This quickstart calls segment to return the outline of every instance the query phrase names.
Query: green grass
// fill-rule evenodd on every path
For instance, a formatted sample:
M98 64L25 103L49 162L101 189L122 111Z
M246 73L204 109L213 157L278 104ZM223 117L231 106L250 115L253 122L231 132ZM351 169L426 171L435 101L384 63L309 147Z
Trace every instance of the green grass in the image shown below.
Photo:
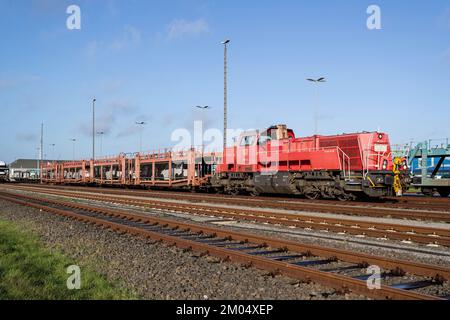
M71 275L66 273L67 267L78 263L61 254L50 252L44 248L35 235L21 231L18 226L10 222L0 220L0 300L22 299L51 300L119 299L132 299L136 297L127 290L120 288L118 284L108 282L105 278L88 267L80 265L81 271L81 290L69 290L66 284L67 278Z

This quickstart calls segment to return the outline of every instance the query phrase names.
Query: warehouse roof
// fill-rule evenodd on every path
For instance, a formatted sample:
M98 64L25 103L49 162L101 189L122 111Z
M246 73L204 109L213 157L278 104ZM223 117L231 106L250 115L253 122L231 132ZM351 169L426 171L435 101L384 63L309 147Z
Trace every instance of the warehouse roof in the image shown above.
M48 160L28 159L17 159L8 166L12 169L35 169L39 167L39 161L50 161Z

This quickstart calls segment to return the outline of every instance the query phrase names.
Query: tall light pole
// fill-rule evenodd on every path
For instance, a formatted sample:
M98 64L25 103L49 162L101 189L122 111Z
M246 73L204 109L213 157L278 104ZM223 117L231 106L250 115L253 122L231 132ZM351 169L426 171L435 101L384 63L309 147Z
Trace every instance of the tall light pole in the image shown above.
M95 105L96 99L94 98L92 102L92 159L95 160Z
M204 122L203 111L205 111L211 109L211 107L209 106L195 106L195 108L197 108L201 110L202 111L202 115L201 119L202 125L203 127Z
M104 134L104 133L102 130L101 132L96 132L98 133L96 134L100 136L100 155L98 156L102 157L103 156L102 149L102 138Z
M41 127L40 142L40 160L43 160L44 150L43 144L44 142L44 123L41 123Z
M196 106L196 108L201 109L202 113L202 120L201 118L202 126L202 130L204 130L203 126L204 124L203 111L205 111L209 109L211 109L211 107L209 106ZM203 133L202 134L202 146L201 144L202 150L202 162L203 160L204 148L204 144Z
M73 139L68 139L73 142L73 160L75 163L75 145L76 139L72 138Z
M56 144L52 143L54 144L50 144L49 146L52 147L52 157L54 161L55 159L54 160L55 156L55 148Z
M318 79L314 79L308 78L307 81L313 82L316 86L316 104L314 114L314 135L317 135L318 133L318 119L319 99L319 91L318 87L320 83L322 83L326 82L326 78L322 77Z
M195 107L201 109L206 110L212 108L208 106L197 106Z
M142 134L143 128L146 124L146 122L142 122L144 121L140 122L135 122L136 125L141 126L139 130L140 141L139 148L139 153L142 153Z
M44 130L44 123L41 123L40 141L40 145L39 149L40 149L39 154L38 167L38 171L40 175L40 169L41 163L43 159L44 151L43 146L44 136L43 138Z
M228 109L227 101L228 97L227 96L228 92L227 83L227 79L228 67L227 62L228 64L227 57L228 49L228 45L230 42L230 40L226 40L221 43L224 45L224 130L223 135L224 133L223 140L223 150L225 151L227 144L227 107Z

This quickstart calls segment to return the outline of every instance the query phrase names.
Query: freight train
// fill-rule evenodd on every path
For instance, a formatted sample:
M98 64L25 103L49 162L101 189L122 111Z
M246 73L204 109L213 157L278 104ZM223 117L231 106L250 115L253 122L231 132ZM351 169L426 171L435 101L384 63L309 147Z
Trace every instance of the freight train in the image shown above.
M41 166L41 182L56 184L82 184L128 186L183 189L224 193L235 195L246 193L254 196L262 194L283 194L302 195L310 199L327 198L336 198L343 201L367 197L376 198L401 194L410 182L409 177L402 164L393 161L388 134L378 132L367 132L329 136L315 135L311 137L297 138L292 130L285 125L276 125L264 130L247 131L241 134L233 147L228 147L220 153L208 152L195 148L184 150L165 149L150 153L139 153L131 155L121 154L119 156L102 159L67 162L44 162Z

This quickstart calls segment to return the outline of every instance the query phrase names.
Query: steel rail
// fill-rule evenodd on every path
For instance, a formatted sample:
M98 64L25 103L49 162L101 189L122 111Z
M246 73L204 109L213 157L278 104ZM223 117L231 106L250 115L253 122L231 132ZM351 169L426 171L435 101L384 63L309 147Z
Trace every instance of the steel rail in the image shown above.
M154 193L166 194L197 197L198 196L224 198L231 198L250 199L256 201L293 201L299 204L303 203L315 205L327 205L348 206L349 204L377 206L380 207L391 207L403 209L424 207L435 209L442 209L450 212L450 198L426 197L413 197L409 196L399 197L392 197L382 198L381 201L369 201L358 200L345 204L341 201L334 199L323 199L311 200L303 198L286 196L281 195L277 196L268 196L251 197L243 195L233 196L222 194L212 194L202 193L190 194L180 190L147 190L147 191L136 189L124 189L118 190L110 189L104 191L109 191L139 193L143 194ZM98 186L96 187L78 184L74 185L57 185L53 184L45 186L57 188L63 188L98 189ZM30 186L26 184L18 184L24 186ZM110 187L106 184L106 188Z
M243 195L232 196L225 194L214 194L200 193L190 194L182 190L154 190L124 189L119 190L107 188L113 186L117 187L119 185L106 185L105 192L128 193L136 193L145 195L158 193L159 194L170 194L171 196L198 197L213 197L226 199L228 198L250 199L253 201L279 201L277 202L288 201L295 202L298 204L325 205L348 206L352 204L359 205L364 205L405 209L415 209L425 207L429 209L441 209L450 212L450 198L424 197L414 197L408 196L400 197L389 197L381 199L383 201L367 201L359 200L347 203L334 199L323 199L311 200L303 198L286 196L281 195L277 196L265 196L251 197ZM92 186L80 184L70 185L68 181L67 184L44 184L48 187L58 188L99 189L99 186ZM22 186L31 186L28 184L16 184ZM40 185L33 185L36 187Z
M450 230L444 229L396 224L375 222L368 222L344 219L339 219L296 214L276 213L263 211L244 209L227 208L203 205L172 203L143 199L142 200L73 193L62 191L44 191L46 192L38 191L45 194L79 198L83 199L132 205L137 205L159 210L174 211L198 215L212 216L242 221L246 221L271 224L313 230L341 233L359 236L365 236L378 238L413 242L424 244L440 245L450 247Z
M98 193L116 195L154 197L152 198L171 199L198 202L203 202L205 201L215 203L232 204L249 206L289 210L304 211L339 214L354 216L388 217L417 220L450 222L450 200L448 206L445 206L449 212L434 212L430 210L416 210L407 208L397 207L391 204L383 204L377 203L369 205L366 203L351 204L333 203L318 200L311 202L301 199L269 198L234 197L200 194L190 194L168 191L164 192L119 190L111 189L107 190L98 188L87 187L47 186L43 188L55 189L59 189L63 188L67 190L88 191L94 190ZM19 186L26 189L39 189L44 187Z

